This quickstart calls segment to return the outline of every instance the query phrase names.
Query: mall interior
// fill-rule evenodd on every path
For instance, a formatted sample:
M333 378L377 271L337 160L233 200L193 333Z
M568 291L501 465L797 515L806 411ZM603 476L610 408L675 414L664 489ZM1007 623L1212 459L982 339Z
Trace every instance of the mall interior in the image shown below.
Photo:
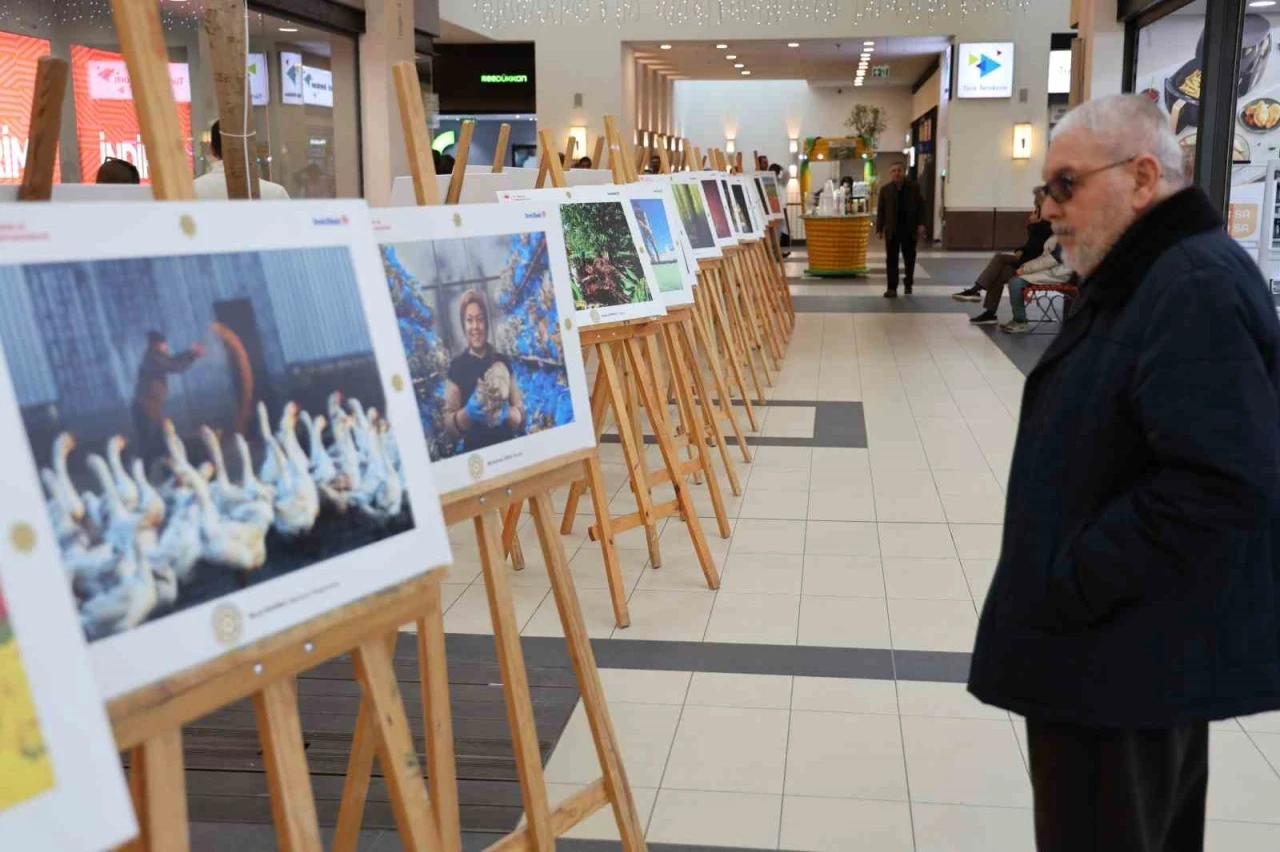
M717 168L716 152L748 175L772 168L782 198L770 245L794 319L778 359L759 338L760 387L731 402L742 432L723 455L707 447L718 495L698 473L652 485L649 507L691 504L613 533L622 586L611 585L595 530L597 504L559 483L550 498L594 658L643 843L624 839L600 779L599 737L567 647L554 557L540 541L532 510L515 517L524 567L493 566L470 515L448 527L452 558L441 588L461 842L408 843L394 786L377 770L351 850L471 849L848 852L1030 852L1038 842L1027 729L1021 715L981 702L966 689L979 621L1006 542L1006 501L1025 383L1071 311L1061 289L1028 294L1023 324L1000 297L992 324L973 323L985 306L953 297L973 286L993 255L1023 246L1055 126L1078 104L1120 92L1146 95L1169 117L1187 170L1280 300L1272 259L1280 247L1280 6L1273 0L248 0L245 11L256 169L299 203L363 198L376 210L398 203L392 185L413 172L392 66L415 64L429 141L438 158L462 159L469 172L551 168L538 141L544 130L569 171L610 169L614 156L638 172ZM0 185L22 181L36 58L66 58L71 80L62 107L54 187L92 182L109 157L133 162L144 185L153 175L136 109L93 74L125 67L111 7L122 0L0 0ZM258 741L266 704L244 702L186 721L180 740L190 847L197 852L237 852L291 848L280 825L298 775L275 774ZM1280 711L1211 721L1204 849L1216 852L1280 851ZM296 694L311 781L311 816L325 849L335 840L355 728L366 721L357 668L342 659L298 676ZM196 178L214 169L209 128L220 113L202 0L157 0L188 164ZM877 196L899 166L920 192L922 230L912 277L888 299L900 265L876 236ZM598 424L602 503L617 517L637 510L634 455L658 470L668 462L648 420L637 451L612 423ZM395 661L411 730L422 754L424 704L415 647L402 639ZM532 715L513 716L501 656L522 647ZM535 838L526 809L563 803L555 839ZM506 636L496 638L492 570L505 573ZM521 760L512 727L536 726L534 770ZM606 115L619 139L606 145Z

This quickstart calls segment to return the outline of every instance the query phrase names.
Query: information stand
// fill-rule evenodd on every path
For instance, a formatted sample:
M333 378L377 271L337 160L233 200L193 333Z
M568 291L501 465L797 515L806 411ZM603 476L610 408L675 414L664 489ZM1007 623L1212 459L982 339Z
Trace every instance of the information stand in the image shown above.
M130 785L140 829L139 837L125 848L142 852L180 852L189 848L181 726L233 702L252 696L257 718L279 849L321 850L319 826L302 737L294 678L299 673L345 653L352 653L370 719L370 744L387 768L387 784L403 845L410 850L445 850L440 838L439 816L456 825L456 792L450 801L447 790L456 783L451 757L451 729L446 700L426 707L428 755L433 784L453 814L432 811L385 638L401 624L415 619L435 630L438 645L423 656L423 691L447 690L439 588L444 572L435 570L112 700L107 707L118 748L130 751ZM142 135L149 155L156 200L193 200L194 193L168 74L158 8L152 0L111 0L115 26L130 75ZM225 63L231 51L221 51L214 60ZM230 58L243 69L244 55ZM50 172L32 183L51 179Z
M471 519L476 531L521 791L526 820L521 827L489 847L493 850L524 849L547 852L555 849L555 839L605 805L612 805L624 851L641 852L646 848L637 810L621 759L578 597L552 514L550 491L582 476L589 479L598 512L607 517L607 500L594 449L574 452L518 472L442 496L446 525ZM501 513L529 502L582 699L602 768L602 777L551 810L548 800L532 704L511 589L503 558ZM362 699L339 819L340 846L335 838L335 850L353 850L373 767L376 708L370 708ZM429 172L428 137L415 65L398 62L393 70L407 148L411 154L416 195L423 204L434 203L434 178L422 180ZM564 177L545 137L541 140L551 174ZM420 641L419 652L423 663L437 652ZM443 647L437 658L443 664Z

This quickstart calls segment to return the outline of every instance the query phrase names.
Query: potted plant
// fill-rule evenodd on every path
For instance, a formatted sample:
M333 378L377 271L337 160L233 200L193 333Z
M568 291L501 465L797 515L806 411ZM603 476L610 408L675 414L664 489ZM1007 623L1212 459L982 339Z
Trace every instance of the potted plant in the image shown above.
M877 150L879 135L884 132L887 127L887 122L880 107L872 105L858 104L852 110L845 122L845 126L851 129L855 135L861 139L869 151L873 153Z

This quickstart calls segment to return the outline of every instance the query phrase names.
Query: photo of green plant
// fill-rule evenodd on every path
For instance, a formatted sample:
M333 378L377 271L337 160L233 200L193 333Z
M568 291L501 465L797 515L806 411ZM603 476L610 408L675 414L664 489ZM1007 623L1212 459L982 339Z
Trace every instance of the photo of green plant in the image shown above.
M646 280L638 251L621 202L611 201L595 203L564 203L561 210L567 258L572 280L572 290L576 310L584 310L647 302L653 298Z

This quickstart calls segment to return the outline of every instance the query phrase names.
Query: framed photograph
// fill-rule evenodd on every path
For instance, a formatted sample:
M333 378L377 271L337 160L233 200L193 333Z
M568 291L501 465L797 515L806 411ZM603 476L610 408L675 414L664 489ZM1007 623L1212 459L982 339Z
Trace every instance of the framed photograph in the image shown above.
M770 172L760 174L760 179L764 187L768 201L768 208L771 215L782 218L785 212L783 197L784 188L780 185L775 175Z
M537 168L506 168L501 172L492 172L487 166L480 171L473 171L469 166L464 177L460 200L461 204L495 204L499 190L534 189L538 172ZM389 203L391 207L409 207L418 206L412 176L399 176L394 179ZM440 174L436 176L439 199L445 199L451 180L451 174Z
M736 175L731 178L731 187L736 203L744 207L745 219L751 227L751 237L756 238L762 238L767 228L768 216L758 196L754 179L748 176Z
M729 207L730 215L736 234L740 240L758 238L755 227L750 215L749 199L746 193L745 185L736 176L726 175L720 178L720 182Z
M701 185L712 225L716 244L720 248L737 246L738 237L731 218L730 208L725 189L718 177L718 173L710 172L696 173L696 179Z
M55 544L44 529L37 531L41 502L28 502L28 512L9 515L0 558L0 832L7 848L93 852L116 847L137 834L134 815L102 699L94 679L77 612ZM6 486L17 485L11 477Z
M647 251L642 249L643 239L630 202L630 190L617 186L586 186L569 189L554 188L499 192L499 200L505 202L535 201L556 203L560 209L561 223L576 315L575 321L579 327L666 315L665 304L657 285Z
M544 202L381 210L376 212L375 227L417 404L438 488L445 494L595 444L589 400L558 206Z
M649 261L666 307L690 305L694 304L694 289L696 285L697 267L681 225L669 184L662 181L643 181L629 186L632 207L642 238L642 246L649 256Z
M671 178L671 189L682 224L695 260L720 258L724 255L717 245L707 202L700 181L685 179L681 174Z
M0 228L33 236L9 246L0 265L0 430L14 450L0 514L32 523L38 547L66 571L101 692L111 699L451 561L436 489L369 215L364 202L306 202L13 205L0 208Z

